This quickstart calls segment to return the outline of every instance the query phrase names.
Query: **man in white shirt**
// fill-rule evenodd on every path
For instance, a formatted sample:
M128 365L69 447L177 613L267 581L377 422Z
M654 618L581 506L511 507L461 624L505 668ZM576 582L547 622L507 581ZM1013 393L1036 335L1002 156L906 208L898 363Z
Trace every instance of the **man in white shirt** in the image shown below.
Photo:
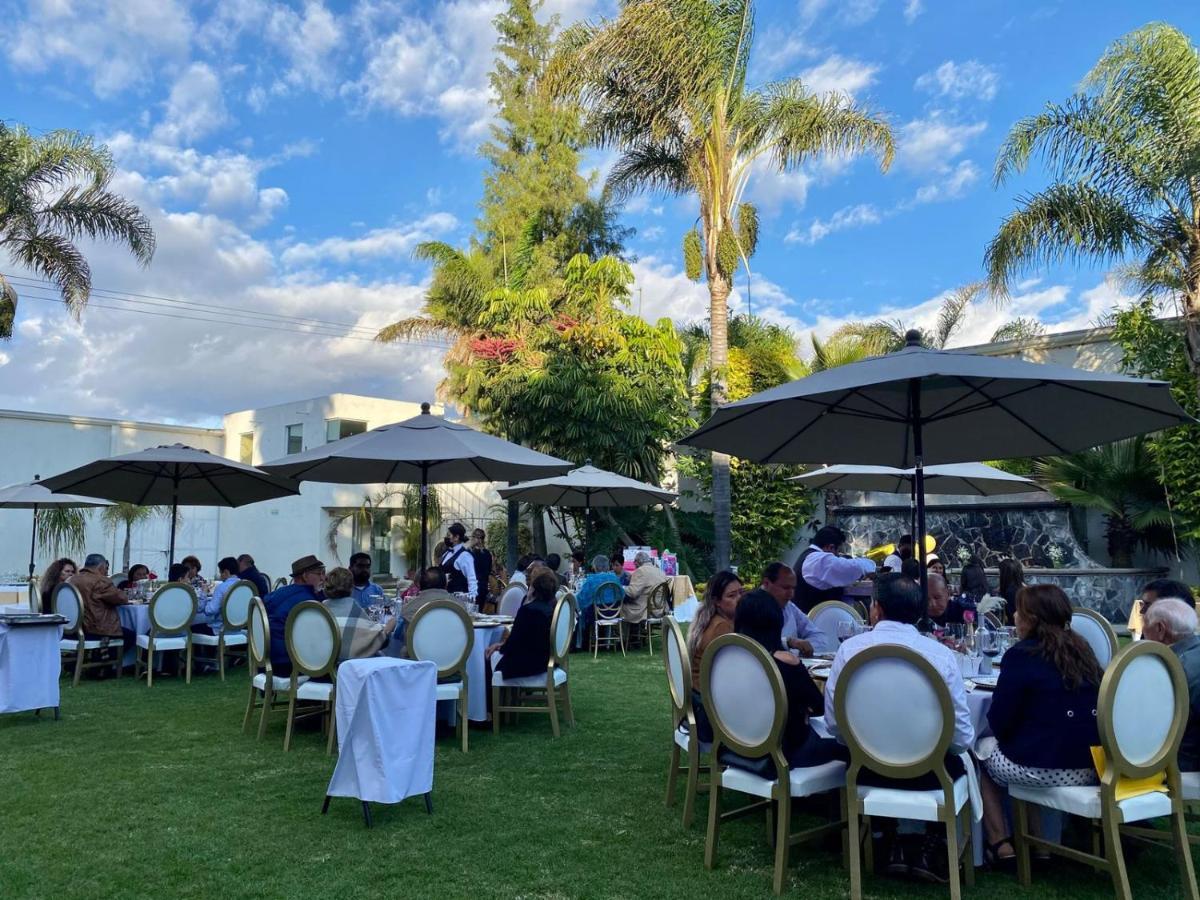
M441 567L447 577L447 590L451 593L468 593L473 597L477 596L478 588L473 557L466 542L466 530L462 523L455 522L448 528L446 538L447 548L440 561Z
M793 568L798 576L795 595L793 601L801 611L807 613L818 603L828 600L842 600L844 588L865 577L874 574L877 568L874 561L864 558L847 558L839 556L837 551L846 541L846 533L834 526L825 526L818 530L809 548L802 552Z

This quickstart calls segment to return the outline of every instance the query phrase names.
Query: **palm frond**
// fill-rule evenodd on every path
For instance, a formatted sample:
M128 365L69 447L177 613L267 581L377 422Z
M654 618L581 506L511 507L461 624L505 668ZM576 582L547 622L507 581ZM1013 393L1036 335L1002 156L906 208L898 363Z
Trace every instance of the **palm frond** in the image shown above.
M894 158L895 148L892 130L884 119L842 94L820 96L810 93L798 78L766 86L762 92L765 103L747 105L747 120L743 123L746 148L769 147L776 165L781 169L790 169L815 156L826 153L854 155L873 151L879 158L881 170L886 171Z
M0 273L0 340L10 340L13 334L18 298L15 290L11 283Z
M432 318L424 317L411 317L396 322L381 329L375 336L375 340L384 343L388 343L423 339L428 338L443 338L451 336L457 336L458 332L446 323Z
M994 331L989 340L993 343L1022 340L1026 341L1044 334L1045 326L1035 318L1029 317L1019 317L1002 325Z
M933 346L938 349L944 349L957 331L961 329L969 306L975 301L984 288L983 282L974 282L955 289L943 303L939 311L938 319L932 337Z

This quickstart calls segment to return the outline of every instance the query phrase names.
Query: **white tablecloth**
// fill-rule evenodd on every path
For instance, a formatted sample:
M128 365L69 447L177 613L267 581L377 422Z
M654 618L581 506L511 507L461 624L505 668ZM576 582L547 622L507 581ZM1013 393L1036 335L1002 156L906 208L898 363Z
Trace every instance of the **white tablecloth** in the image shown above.
M370 802L397 803L410 796L431 792L433 784L436 687L436 664L428 661L419 662L382 657L347 661L338 667L336 716L340 754L326 793L330 796L351 797Z
M117 607L118 616L122 627L127 628L138 634L149 634L150 630L149 604L137 603L139 604L126 604ZM197 613L193 619L193 624L201 624L207 621L206 617L201 613Z
M0 622L0 713L58 707L60 702L59 679L61 666L59 644L62 634L62 625L46 624L12 626Z

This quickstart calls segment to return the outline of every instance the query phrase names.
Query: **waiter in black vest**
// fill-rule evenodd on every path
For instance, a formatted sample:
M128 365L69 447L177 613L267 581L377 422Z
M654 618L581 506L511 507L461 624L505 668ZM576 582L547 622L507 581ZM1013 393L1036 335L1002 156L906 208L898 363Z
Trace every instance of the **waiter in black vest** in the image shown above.
M809 547L798 556L794 569L797 575L797 583L793 602L806 614L817 604L829 600L842 600L845 587L876 572L877 568L875 561L864 558L848 558L837 555L837 551L846 541L846 533L834 526L825 526L818 530Z

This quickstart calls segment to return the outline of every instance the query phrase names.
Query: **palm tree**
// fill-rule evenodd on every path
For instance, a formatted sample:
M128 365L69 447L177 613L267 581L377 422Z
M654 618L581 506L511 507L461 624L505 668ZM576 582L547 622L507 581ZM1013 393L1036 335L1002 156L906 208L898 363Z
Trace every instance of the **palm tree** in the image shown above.
M753 0L641 0L624 4L618 18L598 24L581 24L565 31L550 69L550 85L556 92L578 98L585 108L588 131L600 146L617 148L623 153L608 179L608 187L618 199L643 190L698 197L700 208L698 226L684 236L685 269L693 280L705 275L709 290L711 401L714 407L725 401L728 358L728 300L735 271L754 254L758 236L758 210L742 199L755 166L768 165L782 171L792 170L820 154L876 151L885 170L895 151L890 126L843 95L816 96L797 77L752 89L746 84L753 38ZM723 569L731 560L729 456L715 452L712 456L716 564Z
M986 249L985 262L991 287L1001 294L1017 274L1040 265L1081 258L1132 263L1124 272L1146 295L1176 299L1183 311L1191 369L1200 375L1200 132L1200 55L1184 33L1164 23L1152 23L1128 34L1110 46L1084 80L1081 93L1015 124L1000 151L995 168L996 185L1025 170L1032 156L1041 156L1050 166L1055 182L1041 192L1023 197Z
M86 539L87 513L84 509L60 506L48 506L36 510L36 526L39 550L57 558L65 553L70 553L83 549Z
M90 298L91 268L76 242L81 238L106 240L124 244L141 264L148 264L155 249L155 236L145 215L133 204L107 189L115 168L107 148L95 144L90 136L62 129L34 137L24 126L11 127L0 121L0 247L6 251L13 264L32 271L55 284L70 311L78 316ZM11 283L0 274L0 337L10 338L18 295Z
M130 503L119 502L103 508L101 515L103 524L106 531L114 534L118 527L124 526L122 562L122 571L128 572L130 566L131 546L131 532L133 527L144 523L157 516L170 517L170 508L159 506L141 506Z
M1109 556L1114 567L1127 568L1133 565L1132 553L1138 545L1159 553L1171 553L1177 550L1173 519L1164 490L1157 477L1157 468L1145 437L1136 437L1090 449L1074 455L1036 460L1034 466L1034 479L1061 500L1083 507L1097 510L1103 515Z

